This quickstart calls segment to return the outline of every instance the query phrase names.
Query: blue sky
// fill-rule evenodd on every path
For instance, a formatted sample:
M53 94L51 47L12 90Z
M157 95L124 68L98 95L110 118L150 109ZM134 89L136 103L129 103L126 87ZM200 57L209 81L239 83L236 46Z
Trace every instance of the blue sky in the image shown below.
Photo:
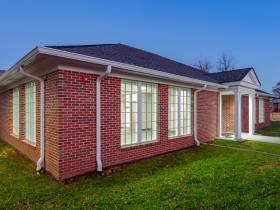
M270 92L272 88L280 79L280 68L279 64L280 52L280 15L279 11L280 1L244 1L239 0L229 1L202 1L198 0L194 1L138 0L91 1L83 0L75 1L71 0L65 1L54 0L42 1L26 1L0 0L0 25L1 29L0 38L0 69L7 70L28 52L38 45L73 45L92 44L121 43L151 52L190 65L194 59L202 55L210 58L216 63L223 50L230 51L237 59L237 68L253 67L262 83L262 90ZM216 71L215 67L212 72Z

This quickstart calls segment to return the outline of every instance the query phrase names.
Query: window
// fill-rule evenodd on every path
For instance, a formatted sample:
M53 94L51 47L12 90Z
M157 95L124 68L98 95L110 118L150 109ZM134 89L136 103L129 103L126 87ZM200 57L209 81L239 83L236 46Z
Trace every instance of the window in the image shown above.
M183 88L169 87L168 92L168 135L169 137L192 134L191 133L191 91L192 90Z
M13 133L17 135L19 135L19 88L17 87L13 89Z
M139 143L157 139L157 85L153 84L149 84L140 82L126 81L122 81L121 84L121 145L133 144L134 143Z
M31 141L35 143L36 141L36 82L32 82L25 85L25 135L26 139Z
M264 122L264 100L261 98L259 98L259 122L262 123Z

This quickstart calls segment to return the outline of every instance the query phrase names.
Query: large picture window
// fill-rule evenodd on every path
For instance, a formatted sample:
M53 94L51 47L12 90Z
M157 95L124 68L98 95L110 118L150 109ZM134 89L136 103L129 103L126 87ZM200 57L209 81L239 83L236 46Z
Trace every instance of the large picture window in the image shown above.
M169 87L168 92L168 136L171 137L185 135L191 134L191 90L189 89L173 87Z
M259 98L259 122L262 123L264 122L264 100L261 98Z
M31 140L30 141L35 143L36 141L36 82L31 82L25 85L25 135L27 140Z
M124 145L149 141L157 139L157 85L153 84L149 84L140 82L127 81L123 80L121 83L121 145Z
M17 87L13 89L13 132L15 135L19 135L19 88Z

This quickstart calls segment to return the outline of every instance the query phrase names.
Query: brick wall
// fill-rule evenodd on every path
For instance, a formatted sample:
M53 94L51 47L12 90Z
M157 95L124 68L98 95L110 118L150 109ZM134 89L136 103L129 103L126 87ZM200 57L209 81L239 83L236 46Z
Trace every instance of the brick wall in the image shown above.
M234 99L234 95L222 95L221 99L222 103L222 132L227 132L234 133L235 131L235 127L234 129L235 123L235 118L234 114L235 112Z
M93 75L87 74L89 82L82 82L83 73L74 72L63 70L58 70L42 77L45 82L45 109L46 113L45 120L46 139L45 146L45 159L42 166L57 180L62 180L94 171L96 170L96 94L96 80L99 75ZM193 135L194 121L193 117L194 115L193 97L195 89L191 89L192 97L192 131L190 135L182 137L168 138L168 85L162 84L158 84L158 140L147 144L135 145L128 147L121 147L120 142L121 104L120 91L121 79L114 77L107 77L101 83L101 157L104 169L106 168L139 160L174 151L189 147L195 144ZM2 123L0 125L0 138L9 144L23 154L33 162L37 162L40 156L40 85L37 81L37 136L36 147L31 146L22 141L25 137L25 95L24 84L19 86L20 92L20 135L18 139L11 135L12 127L12 89L0 94L0 119ZM197 112L197 118L198 140L204 142L211 140L218 136L218 92L202 91L198 93L197 100L198 105ZM227 119L232 122L234 132L234 96L223 96L222 100L223 104L223 113L226 116L223 122L223 128L225 127ZM242 129L247 130L246 120L248 113L248 97L242 97L242 114L244 115ZM265 123L257 124L256 127L264 127L269 125L269 100L265 100L266 114Z
M200 142L204 142L215 139L218 135L218 93L216 92L206 91L202 91L197 94L197 133L198 131L197 137Z
M2 122L0 125L0 139L9 145L32 162L36 164L40 157L40 143L41 139L40 134L40 122L41 118L40 113L40 82L36 81L36 146L32 146L24 141L25 139L25 85L23 84L19 85L19 136L17 137L11 134L13 130L12 128L13 124L12 117L13 119L13 107L12 105L13 93L12 89L4 92L0 94L0 121ZM58 163L51 160L56 159L58 162L58 153L50 142L55 142L55 140L58 145L58 138L51 134L57 132L57 131L53 124L49 123L49 119L54 116L58 112L54 112L50 107L55 106L53 102L55 96L51 93L54 89L56 85L55 77L53 75L56 73L52 73L43 77L42 77L45 81L46 104L45 129L46 130L45 137L46 141L45 148L46 157L42 164L42 165L46 170L49 173L57 179L58 179ZM57 117L55 120L58 121Z
M88 83L82 82L82 73L59 70L59 136L59 152L60 156L59 163L59 179L62 180L96 170L96 132L95 105L96 79L99 75L93 75L87 74L89 79ZM169 139L168 136L168 85L160 84L158 86L158 141L151 143L122 148L120 144L121 103L120 90L121 78L107 77L101 83L101 156L103 168L107 168L117 165L135 161L192 146L194 145L193 130L193 117L192 120L192 135ZM217 136L217 113L218 93L206 91L202 91L198 95L199 106L198 111L198 139L203 142L211 140ZM193 94L194 90L192 90L192 117L193 115Z
M270 100L268 99L264 99L264 104L265 114L264 121L263 123L259 123L259 98L256 98L256 120L257 124L256 122L255 127L256 130L264 127L270 126Z
M223 95L222 98L222 132L229 132L234 133L235 131L235 119L234 115L235 111L234 99L234 95ZM249 132L249 97L247 96L242 96L241 99L241 113L242 121L241 119L242 127L242 132ZM255 128L256 130L270 125L270 103L269 99L264 99L265 107L265 122L263 123L259 123L259 100L260 99L256 98L256 121Z

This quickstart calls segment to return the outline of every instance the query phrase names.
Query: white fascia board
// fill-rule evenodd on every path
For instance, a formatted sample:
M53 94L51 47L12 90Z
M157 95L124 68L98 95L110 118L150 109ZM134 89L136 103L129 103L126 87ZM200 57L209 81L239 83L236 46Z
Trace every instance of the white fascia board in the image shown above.
M280 101L280 99L275 99L274 98L273 103L279 103Z
M236 91L240 91L244 93L250 93L254 94L255 93L255 89L252 89L240 86L232 86L226 89L219 89L219 92L223 93L224 91L224 93L234 91L232 92Z
M279 97L271 94L267 94L259 92L255 92L260 96L272 98L277 98Z
M248 88L255 89L259 89L259 86L253 84L247 83L249 82L239 81L232 81L234 82L229 82L221 83L228 86L242 86Z
M38 46L39 53L55 56L71 59L76 60L92 63L103 65L110 65L113 67L123 69L127 69L133 71L151 75L164 77L166 78L173 79L190 82L200 84L205 84L216 87L221 88L225 88L229 87L227 85L219 84L191 78L172 74L171 73L167 73L155 70L136 66L108 60L79 54L50 48L46 47Z
M37 46L20 60L4 73L0 76L0 85L1 83L1 82L10 77L16 72L13 71L17 71L19 67L23 65L39 53L38 48L38 46Z

